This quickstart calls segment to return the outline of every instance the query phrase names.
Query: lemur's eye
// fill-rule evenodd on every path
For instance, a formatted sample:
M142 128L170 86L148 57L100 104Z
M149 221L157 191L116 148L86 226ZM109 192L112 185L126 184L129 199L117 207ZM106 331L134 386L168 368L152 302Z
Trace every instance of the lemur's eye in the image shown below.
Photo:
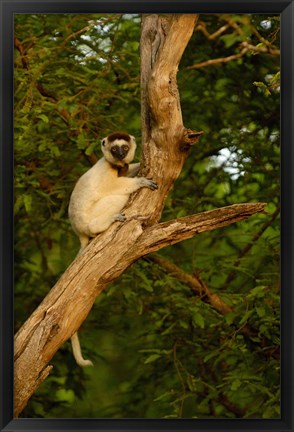
M114 154L118 151L118 146L114 145L116 146L111 147L111 153Z
M127 152L129 149L130 148L126 145L123 145L122 147L125 152Z

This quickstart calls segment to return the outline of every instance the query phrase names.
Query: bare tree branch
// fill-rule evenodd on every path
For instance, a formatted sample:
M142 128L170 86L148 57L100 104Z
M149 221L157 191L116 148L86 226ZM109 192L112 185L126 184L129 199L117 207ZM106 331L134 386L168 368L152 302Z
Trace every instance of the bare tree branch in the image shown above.
M195 276L185 272L182 269L172 262L158 254L154 254L147 257L148 261L152 261L162 267L163 269L174 277L185 283L189 287L206 302L210 304L212 307L223 315L231 312L232 308L221 299L220 296L215 293L211 292L205 282L201 279L199 275Z
M211 292L206 283L201 278L197 273L192 275L183 271L183 270L172 262L158 254L153 254L146 259L159 265L168 273L184 283L194 291L201 299L203 301L209 304L222 315L226 315L234 311L234 309L224 302L218 294ZM280 359L280 347L277 345L272 346L272 342L265 337L259 335L259 330L246 323L238 329L235 333L243 334L248 341L257 345L261 348L259 354L268 357L272 357L278 360ZM254 336L254 342L251 340Z
M240 53L225 57L222 58L210 59L206 61L196 64L192 65L187 67L187 69L198 69L209 66L218 64L225 63L236 60L242 57L246 54L248 50L247 48L243 48L243 49Z
M205 232L220 228L225 226L245 219L253 214L263 212L266 204L262 203L246 203L242 204L237 204L198 214L181 218L171 221L161 223L148 228L144 232L140 238L141 250L147 253L154 252L163 247L169 246L190 238L202 232Z
M220 58L212 59L192 65L187 67L187 69L198 69L209 66L223 63L227 63L238 59L246 55L246 53L250 52L263 53L278 56L280 55L280 50L273 48L270 46L255 46L244 41L240 45L240 52L226 57Z

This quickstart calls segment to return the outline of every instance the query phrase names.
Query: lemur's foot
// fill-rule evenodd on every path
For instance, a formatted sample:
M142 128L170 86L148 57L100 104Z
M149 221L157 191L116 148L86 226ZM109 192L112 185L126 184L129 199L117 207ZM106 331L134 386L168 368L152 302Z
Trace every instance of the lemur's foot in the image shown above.
M124 214L117 214L116 216L115 214L114 220L117 221L122 222L126 221L127 218L126 217Z

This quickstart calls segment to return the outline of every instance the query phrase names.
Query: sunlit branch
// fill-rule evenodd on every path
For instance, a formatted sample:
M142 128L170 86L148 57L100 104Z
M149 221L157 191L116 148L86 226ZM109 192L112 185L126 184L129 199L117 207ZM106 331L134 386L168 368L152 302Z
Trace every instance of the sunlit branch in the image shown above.
M187 67L187 69L198 69L209 66L219 64L226 63L240 59L248 53L252 52L264 54L268 54L276 56L280 56L280 50L273 48L269 46L255 46L250 44L246 42L242 42L240 45L241 51L237 54L236 54L221 58L212 59Z

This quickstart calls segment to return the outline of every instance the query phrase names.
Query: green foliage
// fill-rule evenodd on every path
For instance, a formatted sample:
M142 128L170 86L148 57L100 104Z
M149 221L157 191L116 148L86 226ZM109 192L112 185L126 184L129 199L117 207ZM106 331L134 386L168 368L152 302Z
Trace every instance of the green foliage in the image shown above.
M269 96L271 95L273 91L279 91L280 87L280 72L277 72L275 75L266 77L266 81L268 81L268 83L266 84L262 82L254 82L253 84L259 88L261 89L265 96Z
M279 183L280 161L279 134L279 58L252 50L236 60L194 70L188 67L209 60L235 55L244 41L256 47L279 45L279 17L258 15L203 15L182 59L178 79L184 120L187 127L205 132L199 143L191 151L180 176L167 200L162 220L166 220L240 202L262 201L267 203L266 213L216 231L206 233L159 252L179 268L173 272L146 257L135 264L100 295L80 334L84 353L95 361L95 367L84 370L75 365L68 342L55 354L53 372L40 387L23 413L24 417L177 418L279 418L279 359L278 361L280 304L279 269ZM42 300L76 255L78 242L70 227L67 216L68 200L75 181L100 156L99 141L111 131L126 130L140 139L140 105L139 62L140 18L135 15L23 15L15 16L15 328L19 328ZM178 276L182 273L194 276L232 310L226 314L220 313L204 294L200 295ZM226 30L211 38L223 26Z

